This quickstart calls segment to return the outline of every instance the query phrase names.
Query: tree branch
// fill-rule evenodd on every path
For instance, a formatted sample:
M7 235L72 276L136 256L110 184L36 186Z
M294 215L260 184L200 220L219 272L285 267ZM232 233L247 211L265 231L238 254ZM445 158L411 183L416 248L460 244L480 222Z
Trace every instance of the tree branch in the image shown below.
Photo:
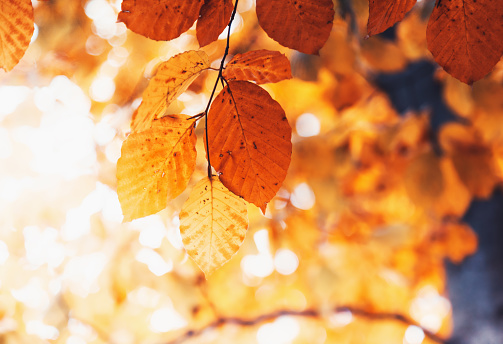
M281 316L289 316L313 318L323 318L322 313L316 309L308 309L303 311L289 310L280 310L248 319L236 317L221 317L201 328L187 331L179 337L165 344L180 344L192 338L200 336L209 331L214 330L223 325L231 324L245 327L258 325L264 322L271 321ZM424 328L411 319L404 315L395 313L384 313L370 312L363 309L351 306L339 306L332 309L334 313L349 311L355 316L377 321L392 320L408 325L413 325L422 329L426 337L435 342L441 344L445 344L447 340Z
M227 36L226 45L225 51L221 61L220 66L218 70L218 75L216 80L211 94L206 108L204 112L205 120L206 152L208 164L208 168L207 172L208 174L208 178L211 179L212 177L212 172L211 168L209 148L208 129L208 112L218 84L222 77L222 74L224 67L225 60L228 54L230 46L230 42L231 28L232 23L235 17L239 0L236 0L234 6L232 14L230 20L229 20Z

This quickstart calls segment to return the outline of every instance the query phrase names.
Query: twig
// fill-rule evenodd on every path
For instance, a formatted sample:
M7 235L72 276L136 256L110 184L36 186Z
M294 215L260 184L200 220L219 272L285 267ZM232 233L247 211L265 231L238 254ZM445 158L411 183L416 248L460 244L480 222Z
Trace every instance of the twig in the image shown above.
M209 331L213 330L225 324L230 324L248 327L258 325L264 322L268 322L281 316L289 316L315 318L319 318L323 317L322 313L318 310L314 309L308 309L303 311L289 310L280 310L270 313L261 315L254 318L247 319L236 317L221 317L205 326L199 329L189 330L176 339L165 344L179 344L194 337L198 337ZM363 309L351 306L339 306L332 309L334 313L349 311L354 315L359 317L377 321L392 320L400 322L406 325L413 325L422 329L426 337L437 343L443 344L447 343L445 339L422 327L411 319L401 314L391 313L379 313L367 311Z
M212 175L210 159L209 145L208 132L208 114L209 108L215 93L217 87L219 82L222 77L222 73L224 66L225 60L228 54L230 45L230 41L231 27L233 21L236 13L239 0L236 0L234 6L233 10L228 26L227 38L225 51L221 61L220 66L218 70L218 75L216 80L211 94L206 108L204 112L205 120L206 147L207 158L208 162L208 168L207 172L208 174L208 178L211 179Z

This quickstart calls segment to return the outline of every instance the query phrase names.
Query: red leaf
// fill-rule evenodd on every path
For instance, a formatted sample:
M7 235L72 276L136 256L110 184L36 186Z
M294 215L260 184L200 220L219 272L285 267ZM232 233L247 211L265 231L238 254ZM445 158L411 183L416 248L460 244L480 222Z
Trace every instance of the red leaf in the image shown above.
M125 23L128 28L133 31L146 37L156 40L170 40L179 36L190 28L199 16L200 10L204 0L123 0L121 10L118 16L118 20Z
M233 5L231 0L207 0L200 10L200 17L197 22L196 29L196 33L198 41L201 47L205 46L217 40L219 35L220 35L228 24L233 10Z
M428 47L436 62L454 77L466 83L470 84L482 78L491 71L494 66L500 59L503 53L503 4L499 0L437 0L438 2L431 14L427 28L427 39Z
M333 0L318 0L314 1L310 0L256 0L256 8L259 24L270 37L282 45L309 54L317 54L329 37L332 28L334 16Z
M367 27L367 34L370 36L378 34L393 26L396 23L400 21L405 17L406 13L410 11L415 4L417 0L369 0L369 17Z

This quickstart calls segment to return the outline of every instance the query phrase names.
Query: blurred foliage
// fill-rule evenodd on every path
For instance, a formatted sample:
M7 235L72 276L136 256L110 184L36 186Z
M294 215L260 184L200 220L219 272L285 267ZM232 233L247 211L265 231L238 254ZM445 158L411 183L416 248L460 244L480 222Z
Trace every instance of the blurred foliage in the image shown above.
M489 76L469 87L439 70L435 77L443 86L444 100L460 119L443 127L438 134L441 152L434 148L428 111L398 115L385 94L372 84L376 73L400 71L413 61L432 58L425 45L426 20L423 12L432 11L430 2L420 2L396 28L396 40L390 41L378 36L363 41L368 11L366 0L352 1L353 19L339 17L348 11L337 6L333 30L319 56L307 56L280 46L259 29L251 0L240 2L231 41L231 55L255 49L279 50L290 58L295 78L265 87L283 107L294 129L292 162L285 182L263 216L257 208L249 206L250 227L240 251L208 280L183 250L179 230L179 211L190 193L186 190L158 214L124 224L116 192L115 166L135 108L157 65L182 51L199 49L194 27L171 42L156 42L129 31L116 20L121 1L96 0L80 1L34 1L36 36L20 63L9 73L0 70L0 336L2 343L278 343L433 343L449 336L451 329L451 308L446 290L444 259L459 262L477 249L477 238L471 229L460 221L473 197L488 197L503 179L503 63L499 63ZM215 76L205 73L168 108L168 112L194 115L204 110ZM202 48L217 67L226 43L221 40ZM199 138L197 165L190 187L205 174L204 146ZM196 132L201 139L204 125L199 125Z

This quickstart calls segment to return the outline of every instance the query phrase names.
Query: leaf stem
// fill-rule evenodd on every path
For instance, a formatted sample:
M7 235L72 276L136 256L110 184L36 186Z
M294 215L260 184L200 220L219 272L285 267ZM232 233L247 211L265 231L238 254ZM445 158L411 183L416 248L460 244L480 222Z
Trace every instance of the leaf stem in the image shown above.
M218 75L216 80L212 91L206 108L204 112L205 120L205 130L206 148L206 152L208 164L208 170L207 168L208 177L211 181L212 174L210 158L209 146L208 131L208 112L217 87L219 82L222 78L222 74L224 67L225 60L228 54L230 45L230 41L231 27L233 21L236 13L239 0L236 0L234 6L228 26L226 45L225 51L221 61L220 66L218 70Z

